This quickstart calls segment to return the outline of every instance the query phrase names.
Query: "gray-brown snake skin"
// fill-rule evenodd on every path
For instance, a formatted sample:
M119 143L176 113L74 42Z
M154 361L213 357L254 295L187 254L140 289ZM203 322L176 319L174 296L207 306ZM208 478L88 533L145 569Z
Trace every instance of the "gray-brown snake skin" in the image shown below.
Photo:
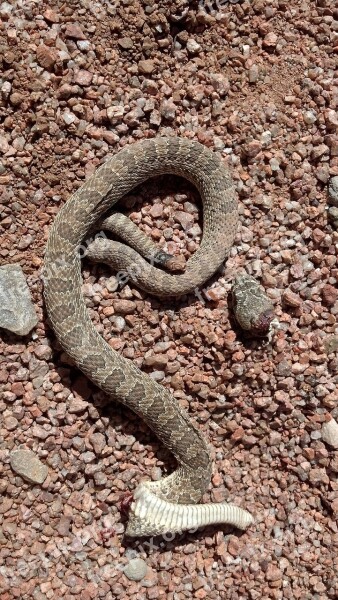
M65 204L58 214L51 229L45 254L44 279L44 295L49 318L61 345L78 366L93 382L114 399L126 405L142 418L176 457L179 467L174 473L158 482L141 483L136 490L130 512L127 535L153 535L170 531L180 531L213 522L229 522L244 529L253 521L251 515L238 507L221 503L193 506L198 502L208 486L211 474L211 461L206 443L197 428L169 392L112 349L97 332L89 317L81 292L81 264L77 248L104 213L133 188L150 177L167 173L177 174L191 181L200 192L203 203L203 238L199 248L187 263L184 273L173 275L152 267L144 260L151 291L160 295L182 295L203 284L222 264L232 245L237 226L237 198L230 174L217 155L198 143L173 137L141 141L127 147L106 161Z

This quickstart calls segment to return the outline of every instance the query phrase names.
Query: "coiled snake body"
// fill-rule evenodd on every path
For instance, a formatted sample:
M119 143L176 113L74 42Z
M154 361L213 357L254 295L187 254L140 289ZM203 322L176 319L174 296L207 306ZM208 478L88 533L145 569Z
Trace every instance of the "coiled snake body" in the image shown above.
M179 466L175 472L157 482L142 482L136 489L130 509L127 534L132 536L149 535L187 530L211 523L230 523L244 529L252 522L252 516L246 511L231 504L197 504L209 484L211 473L211 463L207 446L200 432L169 392L112 349L97 332L89 317L81 292L81 266L78 247L94 226L113 205L133 188L150 177L167 173L183 176L192 182L200 192L203 203L203 238L199 248L189 260L183 273L171 274L157 269L131 249L118 253L124 270L131 261L138 261L141 286L158 295L183 295L201 285L220 267L232 245L237 225L237 198L230 174L217 156L199 143L177 138L159 138L135 143L107 160L73 195L58 213L50 232L45 255L44 277L44 295L49 318L61 345L85 374L108 395L126 405L142 418L176 457Z

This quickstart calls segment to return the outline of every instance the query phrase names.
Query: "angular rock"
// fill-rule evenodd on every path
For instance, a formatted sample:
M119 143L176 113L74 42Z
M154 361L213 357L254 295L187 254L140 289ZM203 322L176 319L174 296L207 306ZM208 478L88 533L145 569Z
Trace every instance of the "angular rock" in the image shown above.
M52 69L57 60L58 55L55 49L46 46L43 44L37 47L36 53L38 62L43 68L48 70Z
M16 264L0 266L0 326L19 335L27 335L35 326L38 321L31 299L29 290L22 270L20 266Z
M328 306L332 306L334 305L336 301L338 296L338 292L336 288L333 286L329 284L325 284L322 289L322 296L324 304Z
M8 431L12 431L16 428L18 424L18 420L14 417L13 416L9 416L4 419L4 425L6 430Z
M160 109L160 113L163 118L169 121L173 121L175 119L176 111L176 107L174 103L170 100L164 100L161 105Z
M248 158L253 158L253 157L257 156L262 149L261 143L257 140L252 140L252 141L248 143L244 146L243 151Z
M62 515L58 524L56 528L58 532L61 536L65 536L69 535L69 532L72 520L69 516Z
M84 40L87 38L86 37L78 23L68 23L66 27L65 34L66 37L73 38L77 40Z
M123 37L118 40L118 43L120 47L127 50L132 48L133 46L133 40L129 37Z
M333 109L328 109L324 111L324 116L326 124L329 129L336 130L338 127L338 118L337 111Z
M323 342L326 353L329 354L338 350L338 337L337 335L333 335L328 337Z
M256 83L258 79L259 75L259 69L257 65L255 64L254 64L250 67L249 72L249 82L252 83Z
M89 86L92 81L93 77L93 73L87 70L81 69L76 73L76 74L74 78L74 82L79 85L84 86Z
M195 39L191 38L189 38L186 45L187 49L190 54L196 54L200 52L201 48L200 44L197 43Z
M332 418L330 421L326 422L323 424L321 434L322 432L322 440L335 449L338 449L338 424L336 420Z
M50 8L47 8L44 13L43 15L45 19L46 20L52 23L58 23L60 20L60 16L54 11Z
M330 179L328 187L329 203L329 204L333 206L338 207L338 176L335 176Z
M275 582L276 581L280 580L282 577L282 573L280 569L276 566L272 564L269 564L266 573L266 577L267 581Z
M122 119L124 115L124 107L121 105L113 105L115 106L111 106L107 107L107 116L111 124L114 125L120 122Z
M267 48L274 48L277 44L277 39L278 41L277 35L273 32L269 32L265 37L263 41L263 46Z
M88 407L88 403L80 398L73 398L71 401L68 409L70 414L77 414L87 410Z
M139 73L147 75L152 74L155 68L155 66L154 61L153 61L149 59L145 60L141 60L138 64L138 67Z
M13 471L29 482L34 483L42 484L46 478L48 473L48 467L42 463L34 453L29 450L21 449L12 452L10 455L10 464Z
M101 454L101 453L104 448L106 444L105 436L98 432L97 433L93 433L89 438L89 440L93 447L96 454Z

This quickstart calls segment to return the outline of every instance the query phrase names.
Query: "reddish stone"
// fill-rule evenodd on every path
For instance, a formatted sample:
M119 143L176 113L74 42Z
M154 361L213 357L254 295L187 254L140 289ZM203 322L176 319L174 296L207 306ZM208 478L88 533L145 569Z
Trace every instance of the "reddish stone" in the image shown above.
M81 28L77 23L68 23L66 27L65 34L65 36L79 40L84 40L87 38L86 37Z
M45 69L51 70L56 62L58 57L57 50L53 49L42 44L37 47L36 54L38 63Z

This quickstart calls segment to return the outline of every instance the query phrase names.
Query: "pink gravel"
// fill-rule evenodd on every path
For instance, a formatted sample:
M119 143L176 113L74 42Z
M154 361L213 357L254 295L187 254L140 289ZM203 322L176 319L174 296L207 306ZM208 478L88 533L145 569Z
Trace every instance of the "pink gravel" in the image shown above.
M52 3L22 1L0 3L1 118L0 139L1 233L0 264L19 263L24 271L40 322L25 339L2 331L0 377L0 494L0 600L92 599L123 600L180 599L337 599L338 499L338 450L322 439L322 425L338 417L338 380L337 279L338 211L334 200L328 201L327 185L338 175L337 73L338 11L334 1L258 0L219 5L208 3L207 13L186 0ZM189 411L209 440L214 460L214 474L205 501L234 501L254 513L256 523L242 534L224 527L213 527L173 538L131 541L124 538L125 521L118 508L122 496L145 478L158 479L173 467L171 457L137 416L113 404L75 369L56 341L43 310L41 268L49 228L61 205L107 155L138 139L175 134L196 140L221 153L234 175L240 197L241 228L225 267L199 293L175 302L150 298L127 282L122 289L108 268L85 263L83 290L91 317L110 345L166 386ZM141 229L166 250L189 257L199 244L201 226L199 198L190 185L175 178L161 178L142 187L128 196L128 212ZM244 339L232 326L227 299L233 275L243 267L260 280L274 303L281 327L271 343ZM42 481L41 468L48 467L48 474L41 484L23 478L11 468L11 454L20 448L32 451L42 464L33 462Z

